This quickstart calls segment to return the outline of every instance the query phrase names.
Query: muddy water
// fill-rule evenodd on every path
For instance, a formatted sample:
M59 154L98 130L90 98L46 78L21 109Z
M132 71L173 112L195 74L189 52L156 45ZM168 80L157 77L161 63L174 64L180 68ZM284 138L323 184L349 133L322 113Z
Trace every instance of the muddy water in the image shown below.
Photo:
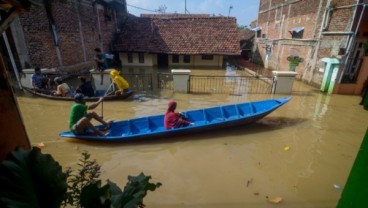
M127 175L136 175L142 172L152 176L152 182L160 182L164 185L154 192L149 192L143 203L150 207L274 207L266 198L282 197L283 201L276 207L335 207L338 201L368 125L368 113L359 105L360 97L337 95L327 96L320 94L317 90L299 82L294 82L292 100L257 123L248 126L181 137L149 142L131 143L99 143L60 138L57 133L68 129L68 113L72 103L48 100L19 94L18 99L26 128L32 144L44 143L43 152L51 154L63 167L75 165L84 149L89 151L102 167L102 180L109 179L117 183L121 187L125 186ZM131 101L105 102L103 106L104 119L124 119L163 113L169 100L174 99L178 101L178 110L194 109L244 101L253 101L275 97L283 97L283 95L254 95L240 96L218 95L200 95L174 94L170 91L161 93L155 96L142 96ZM99 107L95 110L101 114L103 108ZM290 150L285 150L286 145Z

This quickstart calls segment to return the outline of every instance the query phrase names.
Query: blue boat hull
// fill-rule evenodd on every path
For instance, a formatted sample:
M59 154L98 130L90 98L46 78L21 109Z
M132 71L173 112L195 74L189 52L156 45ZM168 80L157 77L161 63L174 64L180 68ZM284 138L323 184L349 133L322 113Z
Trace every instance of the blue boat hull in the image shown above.
M256 121L264 117L289 101L292 97L274 99L252 102L235 104L187 111L183 113L187 119L195 124L187 127L177 128L169 130L165 130L163 124L164 114L126 120L116 121L112 124L110 133L106 136L84 135L76 135L71 132L64 132L60 133L61 137L75 138L88 140L111 141L124 141L148 139L172 137L173 136L203 132L223 128L245 125ZM102 128L102 126L97 127Z

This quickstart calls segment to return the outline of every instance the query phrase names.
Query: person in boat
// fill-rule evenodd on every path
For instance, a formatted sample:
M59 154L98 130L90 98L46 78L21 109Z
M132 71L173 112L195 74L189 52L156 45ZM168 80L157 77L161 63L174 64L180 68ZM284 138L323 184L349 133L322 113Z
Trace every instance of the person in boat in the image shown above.
M124 93L130 92L129 85L129 83L121 76L119 71L115 69L113 69L110 73L110 75L114 83L117 87L118 88L115 92L114 91L115 95L120 95Z
M106 63L106 58L105 54L103 54L100 48L95 48L94 50L96 55L95 56L94 60L95 60L97 67L97 68L100 73L101 80L100 85L103 85L103 75L104 75L103 71L107 68Z
M57 86L56 90L53 94L53 95L58 96L64 97L71 96L70 89L69 85L66 83L62 81L64 80L60 77L55 77L54 81Z
M176 112L175 112L177 104L175 101L170 101L168 104L168 108L165 114L164 119L164 126L166 130L169 130L175 128L185 127L190 125L194 125L194 123L192 123L185 118L182 113Z
M69 127L72 132L77 135L89 134L91 130L93 134L99 136L103 136L107 134L111 124L111 122L107 122L100 116L95 112L88 112L88 110L92 110L96 108L100 103L102 103L104 98L102 97L96 102L89 105L86 105L85 99L83 94L77 93L74 97L75 102L71 108L69 119ZM97 129L91 122L92 118L96 120L105 126L105 128L101 130Z
M89 97L94 97L95 95L95 91L92 86L92 84L90 80L88 80L87 82L86 77L81 76L77 77L80 79L81 83L76 90L77 93L81 93L86 96Z
M32 76L31 78L33 89L37 92L45 93L50 92L48 88L49 86L49 80L47 76L41 72L41 68L39 67L35 67L35 72Z

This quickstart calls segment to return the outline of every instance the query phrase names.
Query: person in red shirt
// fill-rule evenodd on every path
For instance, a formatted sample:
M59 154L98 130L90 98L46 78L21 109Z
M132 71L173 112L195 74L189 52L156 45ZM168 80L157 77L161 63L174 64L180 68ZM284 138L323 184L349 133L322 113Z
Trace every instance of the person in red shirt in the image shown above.
M173 128L177 128L184 127L189 125L193 125L195 123L192 123L186 120L182 114L175 111L177 104L175 101L170 101L168 104L168 108L165 114L164 119L164 126L166 130L169 130Z

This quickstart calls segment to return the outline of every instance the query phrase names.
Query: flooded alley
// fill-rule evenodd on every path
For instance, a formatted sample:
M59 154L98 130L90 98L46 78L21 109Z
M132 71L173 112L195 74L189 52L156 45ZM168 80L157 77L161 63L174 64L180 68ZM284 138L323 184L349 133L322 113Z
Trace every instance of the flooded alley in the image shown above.
M106 143L92 142L61 138L57 134L68 129L68 115L72 103L67 101L56 101L33 97L28 94L18 94L17 98L31 143L35 145L42 142L45 146L42 151L50 154L65 168L69 166L75 167L82 151L87 150L102 167L102 180L110 179L122 188L126 185L128 175L137 175L141 172L152 176L151 182L160 182L164 184L154 192L149 192L143 203L152 208L173 207L236 207L276 207L268 200L280 196L283 200L277 207L297 207L301 208L336 207L344 186L367 128L368 114L359 103L360 96L330 95L323 95L316 89L297 81L294 83L291 101L256 123L247 126L183 136L176 138L163 138L157 141ZM95 111L103 114L105 119L119 120L164 113L169 100L176 100L180 111L240 102L282 97L287 95L253 94L240 96L236 95L212 94L200 95L177 93L170 91L163 91L154 96L138 95L132 100L104 102L103 109L99 106Z

